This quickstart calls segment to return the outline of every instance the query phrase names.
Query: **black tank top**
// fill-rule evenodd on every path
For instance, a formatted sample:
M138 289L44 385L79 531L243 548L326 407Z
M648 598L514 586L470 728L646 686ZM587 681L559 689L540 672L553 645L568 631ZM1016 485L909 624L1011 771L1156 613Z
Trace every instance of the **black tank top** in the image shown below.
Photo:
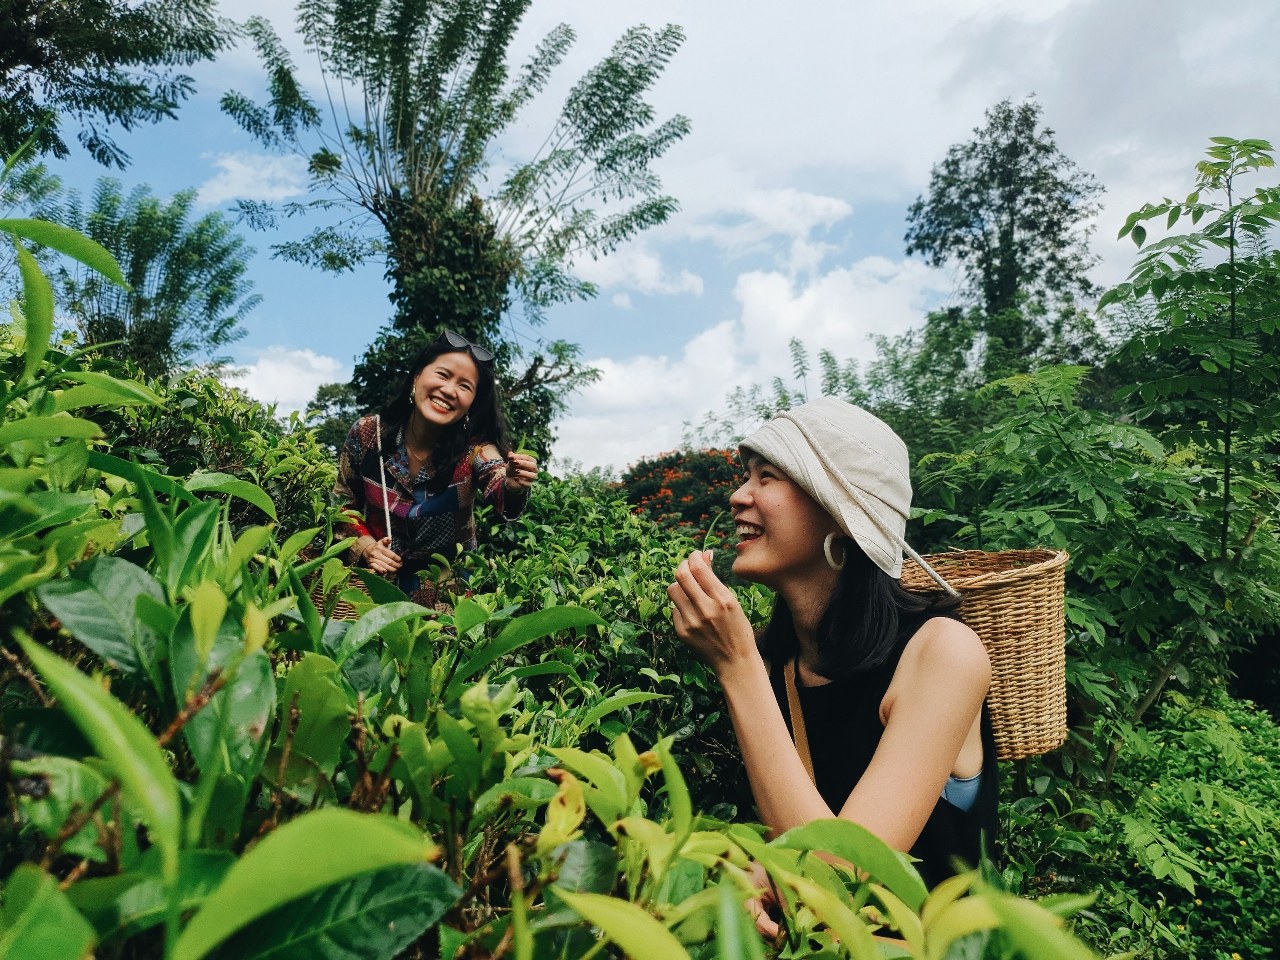
M878 712L907 642L924 622L918 618L905 625L890 656L880 665L815 687L798 687L818 792L837 815L870 763L884 730ZM997 827L998 777L995 746L988 711L984 702L981 723L983 750L982 782L977 796L967 812L940 798L909 854L922 862L915 865L929 889L956 872L956 859L962 868L977 866L981 849L993 856ZM771 665L771 684L790 731L791 725L781 664Z

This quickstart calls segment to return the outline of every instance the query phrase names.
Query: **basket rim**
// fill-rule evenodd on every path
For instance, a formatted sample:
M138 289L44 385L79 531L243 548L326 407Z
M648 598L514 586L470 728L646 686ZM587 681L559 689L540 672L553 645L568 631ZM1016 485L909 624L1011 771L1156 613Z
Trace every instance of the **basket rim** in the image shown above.
M1068 551L1049 548L1030 548L993 551L973 550L955 550L923 555L924 559L955 589L969 591L1017 583L1042 577L1064 568L1070 556ZM1031 562L970 576L950 576L946 569L950 561L963 561L975 557L990 558L1006 558L1010 560L1030 560ZM908 557L905 562L915 565L923 577L928 578L928 574Z

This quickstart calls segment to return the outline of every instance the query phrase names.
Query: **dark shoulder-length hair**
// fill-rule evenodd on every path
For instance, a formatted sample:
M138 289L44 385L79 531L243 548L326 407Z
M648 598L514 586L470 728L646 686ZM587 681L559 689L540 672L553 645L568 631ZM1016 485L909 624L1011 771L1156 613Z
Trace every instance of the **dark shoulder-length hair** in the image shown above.
M449 484L460 461L474 443L492 443L504 458L512 451L509 430L501 405L492 361L482 362L475 358L468 347L454 347L440 337L423 349L416 357L399 389L389 397L379 414L384 448L394 445L408 423L412 408L411 397L414 383L421 371L440 356L450 353L463 353L471 356L478 373L475 395L466 417L442 430L431 453L437 483L445 486Z
M904 624L923 621L929 617L955 615L960 600L941 591L921 593L906 590L899 581L880 569L854 541L845 538L845 563L819 624L816 637L819 659L815 672L831 680L880 666L891 655ZM797 656L799 649L792 613L780 594L776 599L771 619L759 637L761 654L772 663L782 663Z

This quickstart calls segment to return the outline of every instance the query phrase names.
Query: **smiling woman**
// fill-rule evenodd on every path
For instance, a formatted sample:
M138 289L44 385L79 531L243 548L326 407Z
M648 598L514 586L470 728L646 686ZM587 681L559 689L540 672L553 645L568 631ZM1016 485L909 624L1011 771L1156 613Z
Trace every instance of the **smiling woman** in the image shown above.
M495 506L504 519L514 518L525 508L538 465L532 457L511 451L507 427L497 394L491 351L447 329L418 356L403 384L378 415L362 418L353 425L340 453L336 494L349 509L362 516L351 524L358 538L350 558L395 581L414 601L433 608L441 599L436 585L420 573L436 552L448 556L476 546L474 511L476 500Z
M676 633L715 670L724 691L760 816L775 836L818 819L841 817L858 823L895 848L919 858L921 875L932 887L963 865L975 866L996 832L996 753L985 699L991 678L988 657L976 634L956 618L957 601L953 596L911 594L900 585L904 548L922 563L903 538L911 499L907 448L889 427L870 413L836 398L824 397L781 414L741 443L746 478L729 499L738 535L733 573L776 591L773 616L759 639L731 590L718 579L701 551L682 562L669 589ZM761 906L757 921L763 932L777 932Z

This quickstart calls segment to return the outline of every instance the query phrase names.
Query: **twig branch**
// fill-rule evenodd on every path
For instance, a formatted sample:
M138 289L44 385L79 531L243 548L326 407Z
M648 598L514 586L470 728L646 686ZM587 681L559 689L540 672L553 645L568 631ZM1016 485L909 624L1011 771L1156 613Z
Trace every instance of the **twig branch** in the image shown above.
M167 746L194 716L198 712L208 705L211 700L226 684L229 675L217 670L210 674L204 685L198 693L188 695L186 704L157 740L161 747Z
M40 864L41 869L48 872L59 855L64 845L81 830L120 789L120 781L112 781L87 808L81 811L77 805L73 806L71 814L46 848Z
M10 665L14 672L30 686L42 706L49 707L53 706L53 701L44 690L35 674L25 667L16 655L5 647L0 646L0 654Z

